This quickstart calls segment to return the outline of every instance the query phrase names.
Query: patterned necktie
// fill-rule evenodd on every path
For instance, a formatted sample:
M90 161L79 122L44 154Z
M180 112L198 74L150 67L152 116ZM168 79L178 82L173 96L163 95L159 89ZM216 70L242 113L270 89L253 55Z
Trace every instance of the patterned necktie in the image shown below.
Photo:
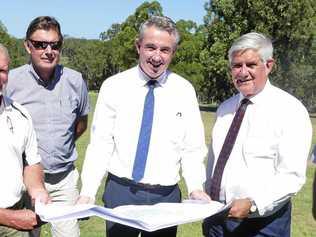
M145 99L141 126L136 153L133 169L132 176L134 181L138 182L143 178L146 164L150 141L152 126L154 110L154 91L155 85L157 81L155 80L150 80L147 84L149 88L148 92Z
M212 199L213 200L218 201L220 192L222 176L223 174L224 168L231 153L233 147L235 143L237 136L239 130L245 113L247 107L251 102L249 99L245 98L241 101L241 103L233 119L232 123L226 136L225 140L218 158L212 178L210 195Z

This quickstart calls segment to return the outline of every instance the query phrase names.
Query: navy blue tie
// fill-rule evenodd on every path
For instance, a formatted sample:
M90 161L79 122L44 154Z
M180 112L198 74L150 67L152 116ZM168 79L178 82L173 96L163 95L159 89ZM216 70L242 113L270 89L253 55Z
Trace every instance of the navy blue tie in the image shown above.
M147 84L149 88L148 92L145 99L141 127L139 135L138 143L137 148L133 169L132 176L134 181L138 182L143 178L145 169L148 152L149 148L151 133L153 120L154 108L154 90L156 82L156 80L150 80Z

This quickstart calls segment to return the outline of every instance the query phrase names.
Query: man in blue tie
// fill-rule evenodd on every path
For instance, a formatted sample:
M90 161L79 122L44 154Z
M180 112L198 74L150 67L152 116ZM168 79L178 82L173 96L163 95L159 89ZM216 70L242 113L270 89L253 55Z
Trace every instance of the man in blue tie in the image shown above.
M103 175L108 172L103 198L106 207L114 208L121 205L136 204L155 204L161 202L181 202L181 194L177 184L180 179L179 170L182 169L182 174L186 182L190 197L196 199L211 200L202 190L205 177L203 160L206 153L203 125L195 92L191 84L183 78L167 69L175 53L180 36L173 21L166 17L154 16L141 25L138 39L136 41L136 46L139 57L139 64L132 68L107 79L101 87L95 110L91 133L91 140L87 150L82 173L82 189L78 204L93 201ZM176 236L177 226L150 233L107 221L106 229L107 237L120 236L138 236L140 232L142 236Z

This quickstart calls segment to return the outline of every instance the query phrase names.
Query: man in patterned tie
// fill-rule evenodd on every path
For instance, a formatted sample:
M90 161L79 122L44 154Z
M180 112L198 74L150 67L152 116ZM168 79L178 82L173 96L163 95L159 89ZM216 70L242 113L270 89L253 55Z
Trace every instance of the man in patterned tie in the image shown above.
M228 53L231 73L234 85L240 93L225 101L218 107L216 121L212 133L212 141L209 153L207 190L212 197L224 203L233 203L227 218L207 218L203 224L203 232L205 236L210 237L245 236L250 237L267 236L286 237L290 236L291 210L291 197L299 191L305 182L306 163L310 147L312 132L311 122L307 111L300 101L284 91L272 85L268 78L274 64L273 55L273 47L270 39L263 35L255 32L243 35L234 42ZM238 131L231 132L238 109L245 98L250 101L244 114ZM231 133L235 133L234 139L230 139ZM222 165L224 159L226 164ZM226 148L231 145L231 149Z
M77 203L83 203L93 200L101 180L105 173L108 172L103 199L106 207L114 208L121 205L136 204L153 204L163 202L181 202L181 194L177 184L180 179L179 172L181 168L191 198L210 200L207 194L202 191L205 178L205 173L203 161L206 153L203 126L195 91L190 83L178 75L167 70L176 50L179 39L179 34L173 21L166 17L154 16L141 25L139 37L136 41L136 48L139 55L139 65L107 79L101 87L94 115L91 134L91 140L87 150L82 173L82 184L81 197ZM140 232L142 236L176 236L177 228L173 227L150 233L107 221L107 237L122 236L138 236Z

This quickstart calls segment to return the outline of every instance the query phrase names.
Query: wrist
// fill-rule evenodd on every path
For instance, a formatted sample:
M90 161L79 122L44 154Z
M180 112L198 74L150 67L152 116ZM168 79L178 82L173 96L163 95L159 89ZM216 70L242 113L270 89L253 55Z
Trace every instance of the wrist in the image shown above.
M249 213L252 214L256 212L257 211L257 207L255 201L253 199L249 198L248 199L250 203Z

